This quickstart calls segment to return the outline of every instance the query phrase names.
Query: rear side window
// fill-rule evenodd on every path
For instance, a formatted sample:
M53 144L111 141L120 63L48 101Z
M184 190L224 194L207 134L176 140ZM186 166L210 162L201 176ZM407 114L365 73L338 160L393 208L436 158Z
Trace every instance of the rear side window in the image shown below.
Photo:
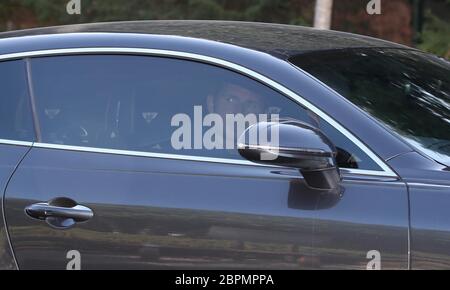
M207 64L185 60L162 57L119 55L75 55L37 58L31 60L31 67L36 108L43 142L57 144L148 152L233 159L242 159L235 147L227 148L226 143L237 143L237 128L231 128L225 124L217 124L215 119L206 119L207 115L219 116L225 121L228 115L266 115L299 120L320 128L333 140L340 150L338 161L341 167L380 170L376 164L342 134L314 114L283 95L256 81L233 71ZM215 126L222 127L223 131L212 136L210 129ZM189 134L180 135L181 129L189 129ZM206 142L208 136L214 141L212 146ZM180 143L187 146L179 148ZM190 121L186 127L186 120Z
M0 139L5 139L19 141L34 141L34 131L30 106L30 99L28 93L28 89L26 77L26 67L23 60L18 60L14 61L8 61L0 62Z

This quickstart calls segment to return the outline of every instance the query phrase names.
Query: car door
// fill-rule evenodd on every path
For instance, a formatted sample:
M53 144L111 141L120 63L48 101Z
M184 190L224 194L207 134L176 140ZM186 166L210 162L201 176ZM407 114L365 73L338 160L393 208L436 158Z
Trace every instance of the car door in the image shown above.
M255 269L350 268L404 268L408 268L408 224L407 195L405 187L392 172L386 173L375 161L344 134L285 96L256 80L235 71L198 61L157 56L117 55L78 55L27 58L31 97L37 125L37 141L23 160L9 183L5 196L5 213L11 240L20 269L112 268ZM320 195L312 204L303 197L314 195L315 191L307 186L298 170L254 164L242 159L234 148L227 148L227 126L212 138L206 138L217 119L207 117L210 113L223 120L230 114L253 114L257 116L266 115L293 118L320 127L340 149L344 191L340 199L327 206L320 206Z
M20 60L0 62L0 188L2 195L14 171L21 160L29 150L34 139L34 133L31 110L29 105L29 101L26 78L25 67L25 63ZM2 217L0 224L0 269L12 269L16 268L8 238L8 234ZM0 207L0 213L3 213L3 206ZM3 205L3 198L1 204Z

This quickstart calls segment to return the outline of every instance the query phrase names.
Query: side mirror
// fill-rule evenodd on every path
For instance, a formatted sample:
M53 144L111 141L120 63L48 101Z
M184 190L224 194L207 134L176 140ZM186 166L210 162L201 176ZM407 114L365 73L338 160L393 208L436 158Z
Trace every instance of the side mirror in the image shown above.
M341 177L339 171L336 161L337 150L330 140L319 130L307 124L297 121L281 121L279 122L263 122L252 125L240 136L238 143L238 150L241 156L248 160L256 163L295 168L299 169L305 180L307 185L311 188L321 190L336 190L340 188ZM270 136L270 142L266 140L262 140L254 136L262 136L261 133L265 136Z

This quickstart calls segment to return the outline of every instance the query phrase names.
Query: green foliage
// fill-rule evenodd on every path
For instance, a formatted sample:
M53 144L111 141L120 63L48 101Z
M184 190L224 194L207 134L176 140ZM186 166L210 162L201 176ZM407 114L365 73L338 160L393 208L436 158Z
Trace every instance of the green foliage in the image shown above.
M59 0L48 1L44 0L19 0L14 2L19 2L23 6L32 10L39 20L43 20L50 19L55 15L63 14L65 11L66 3L69 1Z
M223 19L224 13L225 15L224 10L218 3L214 1L204 0L190 0L189 3L189 10L191 11L190 16L194 19Z
M277 0L262 0L250 6L246 9L245 14L250 21L260 21L275 22L284 23L288 21L291 15L288 3L287 1Z
M63 24L120 20L165 19L213 19L236 20L258 21L288 23L298 23L307 24L301 15L301 11L296 11L290 8L289 1L283 0L168 0L107 0L81 0L82 15L68 15L65 10L69 0L0 0L0 23L6 19L14 7L22 7L31 10L36 16L38 21L45 23L58 24Z
M450 58L450 26L449 22L444 21L435 16L429 11L428 11L426 16L426 20L423 32L421 36L421 43L419 46L419 48L425 51L448 58ZM450 0L448 0L449 5L450 4Z

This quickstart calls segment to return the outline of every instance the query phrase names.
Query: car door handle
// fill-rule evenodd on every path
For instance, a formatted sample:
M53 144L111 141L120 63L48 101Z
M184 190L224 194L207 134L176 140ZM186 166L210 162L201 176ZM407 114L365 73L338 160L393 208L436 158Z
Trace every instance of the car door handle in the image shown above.
M78 223L87 221L94 216L93 212L90 208L77 204L72 200L65 198L58 198L47 202L42 202L33 204L26 207L25 211L27 215L35 219L44 220L52 227L60 229L69 228Z

